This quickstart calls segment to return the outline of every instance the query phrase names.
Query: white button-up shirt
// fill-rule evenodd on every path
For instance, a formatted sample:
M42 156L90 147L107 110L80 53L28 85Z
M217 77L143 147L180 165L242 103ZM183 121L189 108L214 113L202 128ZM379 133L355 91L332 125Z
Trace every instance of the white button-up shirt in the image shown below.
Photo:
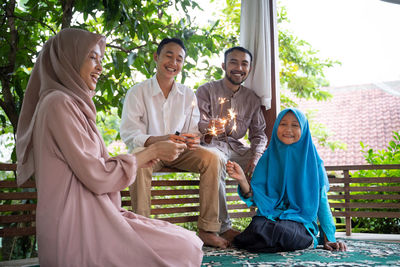
M170 134L174 134L177 130L181 133L198 133L199 111L197 104L197 100L193 90L175 81L167 99L163 94L155 75L152 78L144 81L134 86L128 91L124 102L121 120L120 131L120 135L130 151L137 147L143 147L147 139L151 136L160 136Z

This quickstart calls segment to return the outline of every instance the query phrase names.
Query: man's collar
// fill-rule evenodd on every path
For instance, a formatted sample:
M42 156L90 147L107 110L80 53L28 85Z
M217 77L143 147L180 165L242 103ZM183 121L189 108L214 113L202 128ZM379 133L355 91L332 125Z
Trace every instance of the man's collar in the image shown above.
M233 91L226 85L224 80L226 79L225 76L224 78L220 80L221 84L222 84L222 88L227 91L231 93L236 94L239 92L240 92L240 90L242 87L242 85L240 85L238 90L234 92L235 91Z
M158 81L156 77L156 75L155 75L151 78L152 88L152 96L154 96L158 94L162 94L163 96L163 93L159 85ZM173 85L171 89L170 94L176 92L182 95L184 94L183 89L178 86L176 81L174 79Z

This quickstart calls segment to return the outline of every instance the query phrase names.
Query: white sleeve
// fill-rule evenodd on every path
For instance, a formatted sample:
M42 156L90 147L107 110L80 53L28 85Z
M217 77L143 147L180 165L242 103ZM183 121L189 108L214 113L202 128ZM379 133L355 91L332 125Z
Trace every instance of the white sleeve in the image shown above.
M143 147L145 142L151 135L146 134L147 130L146 114L144 104L143 96L139 87L132 87L128 92L125 98L121 118L120 131L120 135L125 144L128 146L129 152L136 147Z

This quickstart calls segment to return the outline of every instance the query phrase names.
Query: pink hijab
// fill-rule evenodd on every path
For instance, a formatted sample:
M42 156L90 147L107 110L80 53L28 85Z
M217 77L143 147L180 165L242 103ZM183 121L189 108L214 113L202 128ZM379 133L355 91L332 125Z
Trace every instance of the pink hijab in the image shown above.
M17 161L17 182L20 186L34 174L34 162L32 146L32 138L33 130L36 118L36 112L41 103L42 99L52 91L59 90L71 96L75 99L77 104L88 119L95 124L96 118L96 110L92 99L94 92L89 89L80 75L80 68L88 54L96 44L100 45L102 53L104 54L106 39L104 36L79 29L68 28L62 30L56 35L48 40L44 45L39 55L35 64L27 86L18 123L16 143Z

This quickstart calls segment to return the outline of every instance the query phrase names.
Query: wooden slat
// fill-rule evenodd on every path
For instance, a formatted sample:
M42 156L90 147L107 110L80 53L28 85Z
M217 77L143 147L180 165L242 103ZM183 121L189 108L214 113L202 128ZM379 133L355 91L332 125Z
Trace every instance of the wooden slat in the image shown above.
M237 196L228 196L226 197L227 201L241 201L241 200L240 196L236 195Z
M194 212L198 212L199 210L199 206L188 206L190 207L185 207L167 208L156 208L151 210L151 214L168 214L177 213Z
M399 218L400 216L400 212L393 212L379 211L375 212L357 211L345 212L337 211L333 211L332 213L334 217L347 217L345 216L352 217L356 217L375 218Z
M121 192L121 197L130 197L130 195L129 191L121 191L120 194Z
M174 189L171 189L167 190L152 190L151 192L151 196L157 196L182 195L198 195L199 193L199 189L186 189L178 190Z
M346 204L344 203L330 203L330 207L333 208L347 208L345 207L352 208L386 208L391 209L389 208L396 209L400 209L400 203L361 203L354 202Z
M386 170L395 169L400 169L400 164L389 164L385 165L350 165L330 166L325 166L325 169L328 171L334 171L353 170L373 170L388 169Z
M35 221L35 215L33 214L28 214L24 215L12 215L0 216L0 223L12 223L27 222L31 222Z
M36 204L3 204L1 205L0 206L0 212L21 211L31 211L36 209Z
M175 198L173 199L152 199L151 201L151 205L159 205L172 204L176 204L193 203L197 203L199 202L199 198Z
M131 201L129 200L123 201L125 200L121 201L121 206L124 207L131 207Z
M228 210L233 210L237 209L235 210L242 209L249 209L246 204L231 204L229 205L228 203Z
M358 178L351 178L347 179L343 178L329 178L329 183L332 184L354 183L400 183L400 177L362 177Z
M153 187L158 186L198 186L199 184L199 180L153 180L151 184L152 184Z
M153 187L158 186L198 186L200 182L199 180L152 180L152 183L151 183ZM239 183L235 180L226 180L226 185L229 186L237 186L238 184Z
M11 188L15 189L19 187L22 188L35 188L36 186L35 181L31 180L26 181L25 183L20 186L17 185L16 181L4 180L2 181L0 181L0 188Z
M20 236L24 236L35 235L36 233L36 227L13 227L9 228L6 228L0 229L0 237L9 237Z
M0 163L0 171L16 171L17 167L17 165L12 163Z
M369 186L355 187L351 186L349 189L349 191L354 192L400 192L400 186ZM329 188L331 192L343 192L345 191L345 187L333 186Z
M157 215L162 214L184 213L189 212L199 212L200 208L198 205L196 206L191 206L177 207L169 208L171 207L165 208L154 208L151 210L151 214ZM235 205L228 205L228 210L233 210L248 209L247 205L243 204L237 204Z
M186 216L182 217L178 217L162 218L158 218L156 219L167 221L171 223L181 223L190 222L194 222L198 220L198 216Z
M380 194L366 194L360 195L362 194L356 195L345 196L343 195L333 195L329 194L328 197L328 199L351 199L358 200L362 199L366 200L369 199L373 200L373 199L392 200L399 200L400 198L400 194L394 194L386 195Z
M0 200L24 200L31 199L29 200L36 199L37 199L37 193L35 192L10 192L6 193L0 193Z

